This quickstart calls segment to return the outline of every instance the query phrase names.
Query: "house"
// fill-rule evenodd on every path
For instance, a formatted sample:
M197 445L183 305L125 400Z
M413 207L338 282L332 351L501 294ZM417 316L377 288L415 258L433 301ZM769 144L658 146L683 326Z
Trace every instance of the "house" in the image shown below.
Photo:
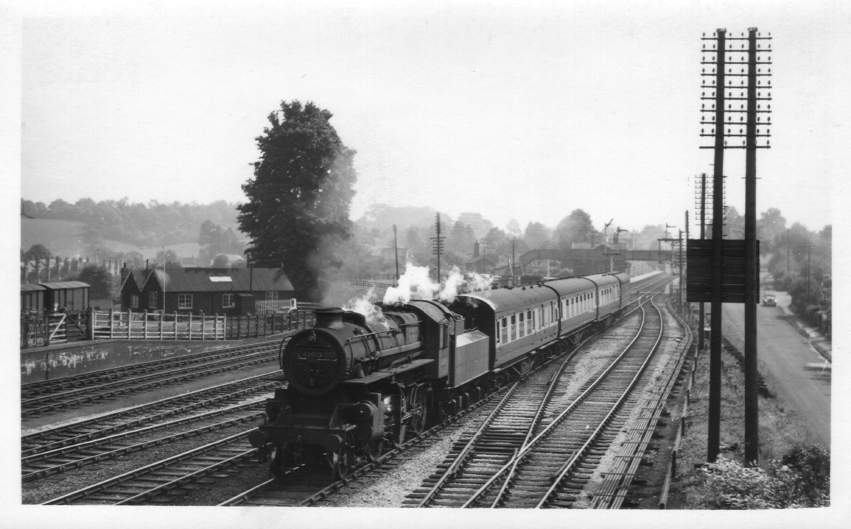
M142 306L141 297L142 299L142 288L150 270L131 270L124 267L121 272L123 278L120 287L121 306L123 310L131 309L132 310L139 310Z
M134 309L124 300L133 301L133 281L125 281L122 291L122 309L174 312L236 315L256 313L256 302L286 303L295 296L294 289L281 268L222 268L200 267L187 268L170 268L149 270L139 292L139 308Z

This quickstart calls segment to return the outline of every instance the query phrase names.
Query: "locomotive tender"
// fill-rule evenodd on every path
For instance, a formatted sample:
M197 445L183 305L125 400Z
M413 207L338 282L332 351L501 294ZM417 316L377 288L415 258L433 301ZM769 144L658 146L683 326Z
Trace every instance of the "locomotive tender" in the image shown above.
M658 276L658 271L631 282L627 274L602 274L549 281L533 286L492 289L461 294L448 306L435 300L412 300L403 304L383 306L383 321L370 321L362 314L336 309L318 309L315 327L297 332L281 351L280 363L287 383L266 402L266 421L249 435L250 442L264 453L273 452L271 471L277 475L292 463L325 461L337 476L343 476L361 461L379 456L386 445L404 442L409 432L416 433L485 394L503 382L522 375L540 361L563 351L566 342L578 343L585 331L611 322L627 304L631 303L647 280Z

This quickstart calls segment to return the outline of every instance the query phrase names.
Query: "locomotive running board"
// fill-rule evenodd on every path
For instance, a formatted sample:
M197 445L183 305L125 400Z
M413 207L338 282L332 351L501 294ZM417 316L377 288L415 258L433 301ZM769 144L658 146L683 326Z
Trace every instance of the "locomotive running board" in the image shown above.
M369 385L387 378L395 376L402 373L414 370L427 365L433 363L434 359L417 359L401 367L381 370L376 371L366 376L358 378L347 380L342 383L345 385L357 385L355 386Z

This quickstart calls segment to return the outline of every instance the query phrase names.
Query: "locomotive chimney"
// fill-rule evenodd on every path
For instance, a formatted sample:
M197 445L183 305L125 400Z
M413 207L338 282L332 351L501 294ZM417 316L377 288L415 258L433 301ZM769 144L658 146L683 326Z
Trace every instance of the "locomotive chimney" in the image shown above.
M338 329L343 327L343 310L336 308L322 308L315 311L316 322L315 327L325 328Z

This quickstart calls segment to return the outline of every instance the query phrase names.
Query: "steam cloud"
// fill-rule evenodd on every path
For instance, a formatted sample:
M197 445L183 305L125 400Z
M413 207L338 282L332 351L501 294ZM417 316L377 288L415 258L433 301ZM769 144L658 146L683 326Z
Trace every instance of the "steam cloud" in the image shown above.
M375 291L375 287L371 287L364 295L349 299L342 307L345 310L356 312L364 316L368 324L388 328L386 319L381 308L374 304L376 298Z
M397 287L389 287L386 291L382 302L387 305L406 303L413 299L432 299L436 297L447 304L453 302L461 290L481 290L489 287L493 280L492 276L473 273L463 274L457 266L453 266L442 288L440 284L431 280L428 266L417 266L407 262L404 273L400 276Z

